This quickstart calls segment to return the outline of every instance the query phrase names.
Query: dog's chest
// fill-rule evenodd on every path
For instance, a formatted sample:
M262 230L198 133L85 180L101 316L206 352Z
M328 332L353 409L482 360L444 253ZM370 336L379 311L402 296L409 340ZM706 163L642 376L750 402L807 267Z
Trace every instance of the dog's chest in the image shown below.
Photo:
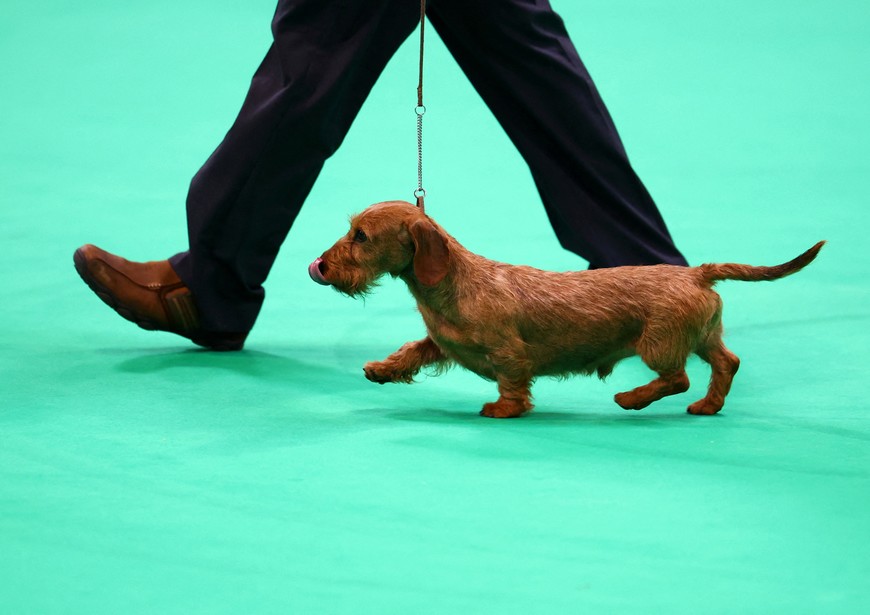
M466 369L480 376L495 381L497 371L491 359L490 353L486 347L480 346L474 347L464 343L457 343L453 338L436 335L431 337L446 356Z
M470 330L469 326L464 326L451 322L442 315L420 306L420 310L427 328L428 335L444 353L449 358L465 368L485 378L495 379L495 372L491 359L492 345L480 332Z

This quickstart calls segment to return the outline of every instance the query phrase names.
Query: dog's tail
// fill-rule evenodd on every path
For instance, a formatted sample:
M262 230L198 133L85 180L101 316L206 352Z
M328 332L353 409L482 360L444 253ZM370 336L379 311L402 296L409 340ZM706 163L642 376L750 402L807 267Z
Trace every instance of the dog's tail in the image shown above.
M704 264L698 267L703 281L711 285L720 280L763 281L772 281L789 275L801 270L815 259L822 247L827 241L820 241L807 251L790 261L776 266L754 266L734 263Z

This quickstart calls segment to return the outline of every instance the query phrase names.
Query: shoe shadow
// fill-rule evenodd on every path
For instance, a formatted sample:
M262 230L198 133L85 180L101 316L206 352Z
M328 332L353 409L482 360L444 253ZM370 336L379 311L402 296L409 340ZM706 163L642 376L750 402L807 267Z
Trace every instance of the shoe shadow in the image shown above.
M305 382L309 386L320 387L339 378L344 379L348 376L344 370L320 363L310 362L266 352L253 350L244 350L236 352L216 352L203 349L191 349L179 350L161 349L156 351L152 349L142 350L140 356L124 360L117 364L116 369L121 372L133 374L152 374L172 370L222 370L260 380ZM128 354L132 350L126 349L123 353Z

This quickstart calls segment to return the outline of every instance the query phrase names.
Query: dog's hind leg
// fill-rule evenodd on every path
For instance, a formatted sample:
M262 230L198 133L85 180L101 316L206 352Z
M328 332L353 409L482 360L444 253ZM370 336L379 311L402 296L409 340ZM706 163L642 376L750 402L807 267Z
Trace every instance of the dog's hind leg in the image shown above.
M381 384L392 382L400 382L411 383L414 377L422 367L433 364L446 362L447 359L440 348L427 336L422 340L406 343L398 350L381 362L369 362L363 367L367 380Z
M683 368L673 371L658 371L659 377L647 384L626 392L622 392L615 395L614 399L618 405L627 410L639 410L664 397L684 392L689 389L689 379Z
M710 364L712 373L707 395L689 406L687 410L690 414L701 415L712 415L720 411L724 404L724 400L730 389L733 378L739 368L740 360L723 345L721 338L721 326L718 326L705 341L704 345L696 349L696 353L706 362Z
M689 352L688 344L682 336L673 336L672 332L651 330L645 332L637 344L637 353L648 367L660 376L647 384L626 392L615 394L614 401L624 409L639 410L664 397L685 392L689 387L689 380L684 368Z

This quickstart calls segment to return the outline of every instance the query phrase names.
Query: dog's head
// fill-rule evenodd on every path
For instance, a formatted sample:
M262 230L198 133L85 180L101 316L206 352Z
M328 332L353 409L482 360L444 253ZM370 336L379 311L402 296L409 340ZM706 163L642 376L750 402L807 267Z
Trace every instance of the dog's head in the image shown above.
M332 286L339 291L350 296L366 294L383 274L407 277L408 281L415 281L425 287L437 286L448 273L449 265L448 239L445 233L415 205L401 201L377 203L351 219L349 231L309 266L309 274L315 282Z

